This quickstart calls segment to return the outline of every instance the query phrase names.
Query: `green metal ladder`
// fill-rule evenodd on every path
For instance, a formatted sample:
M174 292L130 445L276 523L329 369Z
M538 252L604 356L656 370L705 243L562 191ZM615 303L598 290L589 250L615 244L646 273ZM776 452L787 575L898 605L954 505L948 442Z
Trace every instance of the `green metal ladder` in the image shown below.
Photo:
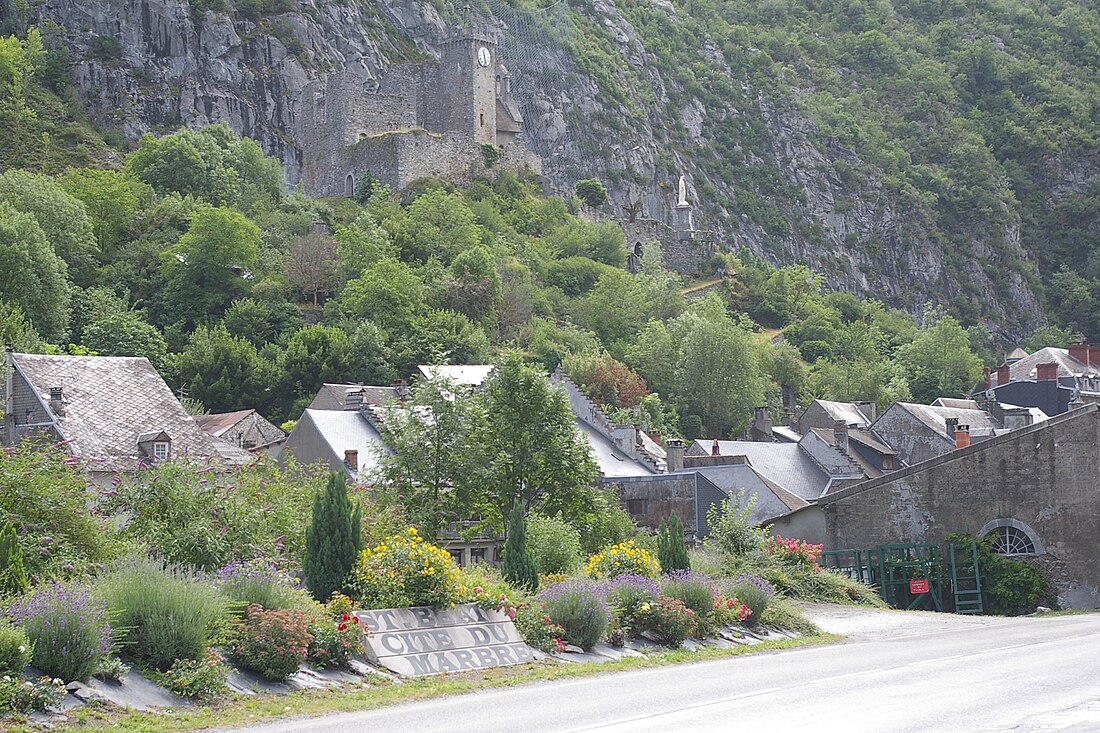
M971 543L970 548L970 562L960 562L956 555L956 545L948 544L948 561L951 572L952 589L954 600L955 612L959 614L982 614L984 610L982 594L981 574L978 556L977 543Z

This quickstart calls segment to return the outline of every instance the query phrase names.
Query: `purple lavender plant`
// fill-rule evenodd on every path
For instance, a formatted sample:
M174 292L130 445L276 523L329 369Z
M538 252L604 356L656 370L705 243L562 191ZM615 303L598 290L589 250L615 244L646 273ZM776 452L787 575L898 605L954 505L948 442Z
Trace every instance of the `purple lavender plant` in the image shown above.
M711 611L713 607L713 597L718 591L715 581L709 576L701 572L693 570L678 570L661 576L661 594L681 600L689 608L695 612L698 618L705 618Z
M544 605L552 621L564 628L564 640L588 650L606 636L612 616L612 610L605 596L602 586L588 577L572 578L547 586L537 597Z
M258 558L253 560L232 562L219 570L216 575L217 585L224 595L239 605L239 616L243 614L248 605L257 604L266 609L297 607L303 603L304 595L297 580L281 570L273 560L265 558Z
M78 584L55 583L41 586L11 603L7 612L17 624L23 627L34 646L33 665L47 675L68 681L88 679L113 647L112 631L108 622L106 604L101 600L93 597L89 588Z
M731 587L735 588L739 586L748 585L754 586L764 595L768 598L773 598L776 594L776 589L772 583L758 576L749 574L744 574L736 577L732 580Z

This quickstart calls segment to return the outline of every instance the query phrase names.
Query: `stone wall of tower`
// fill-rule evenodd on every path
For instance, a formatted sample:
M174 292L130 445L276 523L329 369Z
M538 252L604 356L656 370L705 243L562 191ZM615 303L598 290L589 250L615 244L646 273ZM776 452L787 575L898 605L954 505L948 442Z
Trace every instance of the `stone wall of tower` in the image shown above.
M496 144L496 90L497 46L495 33L488 31L464 30L457 33L442 44L439 66L439 87L443 117L443 129L449 132L457 132L471 137L480 143ZM480 47L488 49L492 60L486 67L478 63L477 54Z

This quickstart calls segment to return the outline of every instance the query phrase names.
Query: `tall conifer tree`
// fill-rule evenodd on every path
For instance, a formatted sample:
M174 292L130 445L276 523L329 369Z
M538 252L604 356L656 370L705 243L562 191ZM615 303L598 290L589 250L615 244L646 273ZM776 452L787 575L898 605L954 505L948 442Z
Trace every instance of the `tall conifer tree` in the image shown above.
M303 562L303 572L308 589L317 601L326 601L334 592L342 589L346 578L351 570L361 549L361 507L350 500L347 494L346 477L342 474L332 474L325 489L314 497L311 522L306 531L306 544Z

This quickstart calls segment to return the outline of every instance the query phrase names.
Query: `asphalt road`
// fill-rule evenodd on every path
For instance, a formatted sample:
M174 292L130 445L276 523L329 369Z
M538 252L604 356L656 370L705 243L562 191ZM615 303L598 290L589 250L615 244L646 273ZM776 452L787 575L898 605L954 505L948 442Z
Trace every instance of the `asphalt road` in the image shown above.
M561 732L639 733L647 731L810 731L814 733L995 732L1100 731L1100 614L1061 617L1001 619L811 606L809 613L826 630L849 635L841 644L749 655L716 661L531 685L410 704L365 713L347 714L252 727L250 733L395 733L510 732L520 733Z

